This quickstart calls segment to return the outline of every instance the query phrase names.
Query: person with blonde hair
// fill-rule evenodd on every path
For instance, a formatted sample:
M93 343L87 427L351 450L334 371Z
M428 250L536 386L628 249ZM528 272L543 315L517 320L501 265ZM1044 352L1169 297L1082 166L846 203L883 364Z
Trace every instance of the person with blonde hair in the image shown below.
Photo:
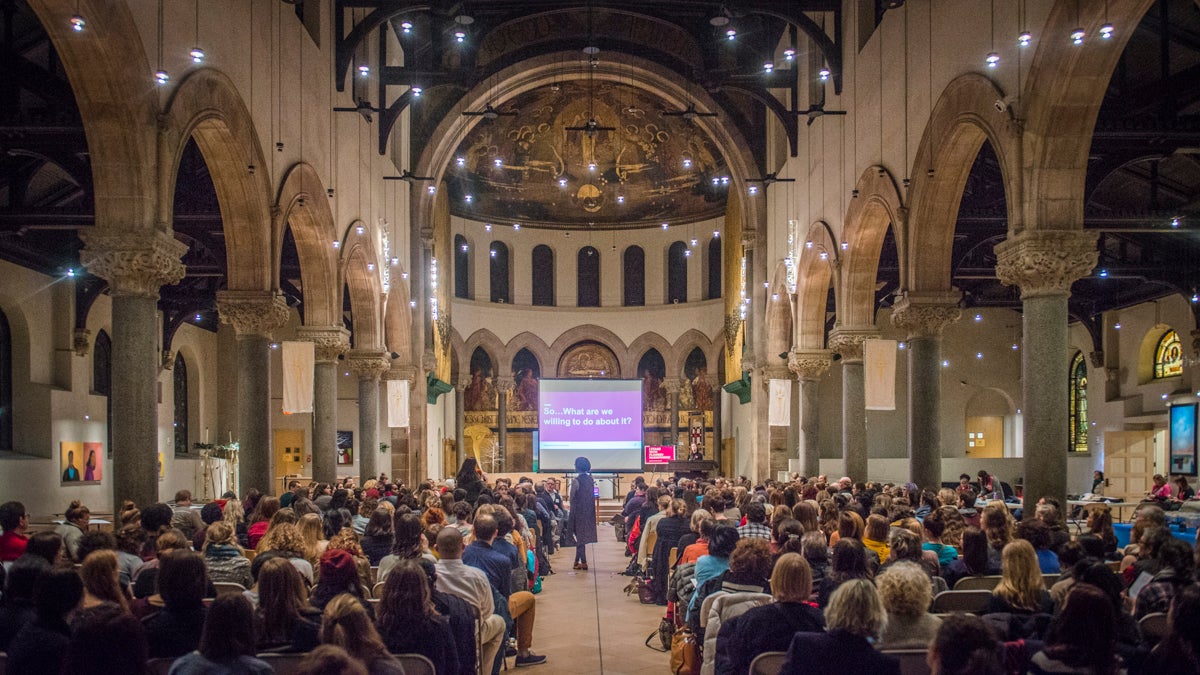
M770 578L773 602L747 610L744 614L727 620L720 628L716 639L715 670L716 675L747 673L752 660L760 654L771 651L786 651L796 632L823 632L825 623L823 613L811 599L813 591L811 570L806 560L798 553L786 553L777 560Z
M309 513L302 516L297 523L297 528L304 542L303 557L315 566L328 546L328 542L324 535L324 525L319 515Z
M369 675L403 675L404 671L398 660L389 654L372 620L359 600L350 594L342 594L333 598L326 606L322 617L321 644L340 646L352 657L362 662L367 668Z
M235 537L233 530L227 522L219 521L209 525L205 532L205 543L203 549L204 560L210 579L214 582L237 583L249 589L253 584L253 579L250 571L251 563L245 556Z
M916 563L905 561L895 563L875 578L881 600L888 616L888 620L877 646L881 649L925 649L936 635L941 623L939 618L929 613L932 597L929 575Z
M222 509L222 521L229 525L233 529L239 545L244 549L249 547L248 527L246 521L244 508L241 501L237 499L228 499Z
M880 653L871 643L880 636L886 622L886 614L874 583L865 579L852 579L844 583L833 592L825 612L826 632L797 632L792 639L781 673L787 675L825 675L834 663L840 673L871 673L875 675L900 675L901 671L896 657Z
M709 536L715 521L711 512L702 508L697 508L691 514L689 528L696 538L688 543L689 535L681 536L679 559L677 564L694 563L701 557L709 554Z
M1051 613L1053 608L1053 602L1045 585L1034 548L1027 540L1019 539L1007 544L1002 551L1001 580L995 588L984 610L984 614L1005 612L1022 614Z
M307 559L305 549L305 541L297 529L296 525L289 523L281 523L272 528L263 538L259 545L258 555L273 552L286 559L294 566L309 586L313 584L315 576L313 564Z
M90 552L83 562L80 572L84 587L84 595L79 607L86 609L97 606L106 602L111 602L121 606L124 611L129 612L129 602L120 586L118 558L114 551L106 549Z

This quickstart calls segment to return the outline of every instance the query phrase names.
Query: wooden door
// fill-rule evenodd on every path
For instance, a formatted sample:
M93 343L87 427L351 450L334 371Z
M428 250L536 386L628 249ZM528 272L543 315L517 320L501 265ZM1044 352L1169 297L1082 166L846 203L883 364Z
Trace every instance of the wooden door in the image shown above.
M276 484L287 485L282 479L285 476L302 476L307 475L308 459L307 451L304 444L304 431L300 429L275 429L274 434L274 462Z
M1138 501L1149 492L1155 467L1155 430L1140 430L1138 431L1105 431L1104 440L1105 455L1104 464L1104 474L1110 485L1105 489L1105 496L1121 498L1130 501Z

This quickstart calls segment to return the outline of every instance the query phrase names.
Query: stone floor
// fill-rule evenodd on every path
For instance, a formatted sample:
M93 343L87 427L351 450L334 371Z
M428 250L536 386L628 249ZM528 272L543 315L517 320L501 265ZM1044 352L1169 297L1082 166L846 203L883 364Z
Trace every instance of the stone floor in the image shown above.
M588 546L589 571L572 571L574 548L560 549L551 557L551 564L556 573L543 581L543 591L538 595L533 650L548 656L547 664L526 670L545 675L552 673L625 675L664 674L669 672L669 654L655 651L644 645L646 637L656 629L666 607L639 604L636 595L626 596L623 590L631 578L620 575L628 563L610 525L600 525L599 543Z

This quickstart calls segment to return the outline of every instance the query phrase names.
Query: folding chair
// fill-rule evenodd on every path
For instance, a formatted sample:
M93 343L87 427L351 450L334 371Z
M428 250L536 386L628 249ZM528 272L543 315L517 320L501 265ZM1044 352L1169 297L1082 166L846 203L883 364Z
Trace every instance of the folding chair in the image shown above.
M954 612L979 613L985 608L992 595L991 591L975 590L952 590L940 593L934 598L931 611L935 613L950 613Z
M750 675L778 675L782 672L782 668L787 656L786 652L765 652L754 658L750 666Z
M1144 639L1151 645L1157 644L1166 636L1168 629L1167 615L1164 613L1151 613L1143 617L1138 623L1139 627Z
M895 650L882 650L882 654L887 654L895 657L899 660L901 675L929 675L931 671L926 660L927 651L919 649L899 649Z
M403 668L404 675L437 675L434 665L427 657L419 654L401 654L396 656Z
M232 582L214 582L213 584L218 597L224 595L241 594L248 590L240 584Z
M987 575L983 576L972 576L959 579L952 590L958 591L975 590L992 591L999 583L1002 578L1000 575Z

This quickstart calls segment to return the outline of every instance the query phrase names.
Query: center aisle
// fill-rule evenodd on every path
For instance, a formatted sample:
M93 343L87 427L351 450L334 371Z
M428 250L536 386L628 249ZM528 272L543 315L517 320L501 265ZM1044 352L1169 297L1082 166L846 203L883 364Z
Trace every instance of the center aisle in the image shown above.
M542 593L538 594L533 650L548 657L547 665L530 668L529 672L620 675L662 675L669 672L669 654L655 651L643 645L646 638L657 627L667 608L639 603L635 594L626 597L623 590L632 578L620 574L627 566L629 559L624 556L622 544L616 540L612 527L604 523L598 529L599 542L588 547L589 571L572 571L575 547L560 548L550 559L556 574L545 579ZM599 635L597 631L597 604L599 604Z

